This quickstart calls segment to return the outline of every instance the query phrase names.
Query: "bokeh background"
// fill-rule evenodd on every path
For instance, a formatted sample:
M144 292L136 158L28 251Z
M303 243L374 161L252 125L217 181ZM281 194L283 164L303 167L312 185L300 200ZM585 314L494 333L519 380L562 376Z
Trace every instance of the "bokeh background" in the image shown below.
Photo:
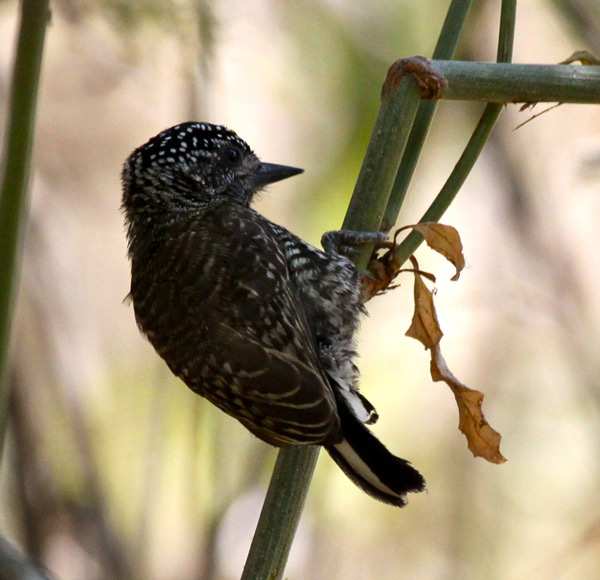
M256 1L228 0L55 0L47 41L38 117L31 207L12 353L10 434L0 482L0 529L60 580L225 580L239 577L274 460L274 451L175 381L136 329L130 305L123 303L130 281L120 203L120 166L130 151L163 128L191 118L221 123L235 129L264 160L302 166L307 173L271 188L258 202L258 210L312 242L341 223L377 111L380 86L390 63L399 56L431 53L448 5L446 0L351 2L347 0ZM362 385L382 416L375 430L392 450L412 461L426 476L429 488L402 511L377 503L356 489L323 453L285 576L291 579L391 580L396 579L597 579L600 566L600 253L597 246L600 211L600 107L566 104L514 131L529 114L508 106L473 173L444 219L461 231L468 265L458 284L449 281L453 268L424 248L418 250L422 267L438 274L436 305L445 332L444 351L452 370L468 384L486 392L486 417L503 435L504 466L473 459L457 426L457 412L450 390L429 378L428 357L420 344L403 336L411 319L412 281L371 302L360 335ZM582 47L600 53L600 6L593 0L529 0L519 3L514 62L555 63ZM442 102L399 223L414 223L444 182L476 122L482 105ZM500 1L475 2L457 55L463 59L494 59ZM4 0L0 7L0 108L5 112L17 19L17 2Z

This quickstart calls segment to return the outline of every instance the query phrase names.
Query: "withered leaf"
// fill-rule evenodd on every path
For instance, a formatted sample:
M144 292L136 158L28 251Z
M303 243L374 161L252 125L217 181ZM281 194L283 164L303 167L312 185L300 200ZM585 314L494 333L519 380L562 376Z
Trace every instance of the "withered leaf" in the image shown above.
M434 381L444 381L453 392L458 406L459 414L459 429L465 435L469 448L474 456L483 458L493 463L500 464L506 461L500 451L501 435L492 428L486 420L482 410L482 404L484 396L481 392L468 388L455 377L448 367L442 355L440 346L437 345L431 349L431 376Z
M493 463L499 464L506 461L500 451L501 435L490 426L482 412L482 404L484 396L481 392L469 388L457 379L450 370L442 355L439 343L443 335L438 321L432 294L424 282L416 258L410 256L415 277L414 288L414 297L415 307L412 321L406 335L420 341L431 353L430 371L433 381L445 381L454 394L459 413L459 429L466 437L468 446L475 457L481 457ZM394 245L398 233L411 227L423 235L430 247L443 255L456 266L456 275L451 279L456 280L465 264L460 237L455 228L441 224L424 222L413 226L406 226L396 231L394 238Z
M424 238L429 247L441 254L455 266L456 272L452 279L454 281L458 280L460 273L465 266L462 243L458 231L452 226L431 222L423 222L410 226L415 230L421 234Z
M584 66L591 66L600 65L600 59L590 52L586 50L579 50L570 55L568 58L558 63L559 64L571 64L575 62L580 62Z
M411 324L405 335L420 341L427 348L431 348L437 345L440 341L443 335L437 317L432 293L423 281L416 260L413 256L411 259L415 267L414 274L414 311Z

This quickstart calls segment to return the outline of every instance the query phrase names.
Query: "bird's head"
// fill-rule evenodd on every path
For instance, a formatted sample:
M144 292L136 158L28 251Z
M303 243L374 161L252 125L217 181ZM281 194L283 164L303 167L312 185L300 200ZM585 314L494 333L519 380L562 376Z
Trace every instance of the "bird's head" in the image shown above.
M159 212L173 210L202 207L217 199L225 199L247 206L251 203L253 194L266 185L303 172L297 168L261 162L246 143L233 132L222 126L198 122L186 122L163 131L135 150L125 163L122 175L123 187L123 206L129 219L137 213Z

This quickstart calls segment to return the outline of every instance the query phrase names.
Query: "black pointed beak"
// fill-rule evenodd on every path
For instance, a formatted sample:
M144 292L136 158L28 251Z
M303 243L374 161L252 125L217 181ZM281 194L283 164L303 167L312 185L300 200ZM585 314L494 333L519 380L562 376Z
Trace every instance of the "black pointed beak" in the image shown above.
M253 178L254 185L257 187L261 187L293 176L302 173L303 169L282 165L267 163L261 163L256 173Z

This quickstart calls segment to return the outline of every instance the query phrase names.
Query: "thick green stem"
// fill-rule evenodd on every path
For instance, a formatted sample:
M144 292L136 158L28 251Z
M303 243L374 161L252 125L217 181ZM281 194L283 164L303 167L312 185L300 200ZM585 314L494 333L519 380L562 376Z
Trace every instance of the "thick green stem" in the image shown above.
M389 202L380 228L384 231L388 231L393 227L405 197L437 106L437 101L433 100L420 102L414 124L393 185ZM453 0L447 13L438 42L434 50L433 59L451 59L454 53L467 15L473 0Z
M343 224L344 229L367 231L379 231L389 199L392 185L414 121L420 99L419 89L411 75L403 77L396 90L383 97L381 107L372 133L371 138ZM355 258L355 262L359 268L366 268L372 249L366 245Z
M319 447L288 447L279 452L271 480L241 579L241 580L278 579L282 576L308 491L319 453Z
M560 65L516 64L505 64L440 60L433 62L433 67L443 75L448 82L448 87L443 91L442 99L459 100L482 101L498 103L529 102L600 103L600 66Z
M27 207L27 198L38 89L46 27L49 17L48 0L21 0L21 15L12 80L0 177L0 458L2 451L7 421L9 383L6 379L10 331L19 271L19 259Z

